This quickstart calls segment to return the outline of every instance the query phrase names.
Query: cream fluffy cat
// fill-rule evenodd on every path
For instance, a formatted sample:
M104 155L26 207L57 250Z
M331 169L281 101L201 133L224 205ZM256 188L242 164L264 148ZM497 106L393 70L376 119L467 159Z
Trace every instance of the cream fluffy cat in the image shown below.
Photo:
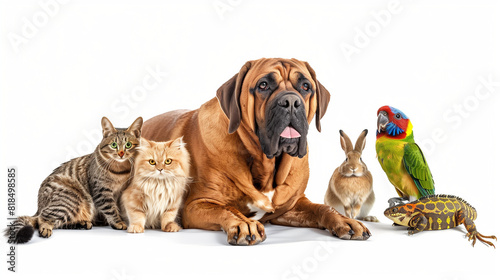
M124 191L121 199L124 218L128 221L128 232L133 233L140 233L144 232L144 228L161 228L161 230L168 232L176 232L182 228L175 221L189 182L189 154L181 137L174 140L166 142L155 142L144 139L141 139L140 149L135 161L135 167L134 176L131 183L128 188Z

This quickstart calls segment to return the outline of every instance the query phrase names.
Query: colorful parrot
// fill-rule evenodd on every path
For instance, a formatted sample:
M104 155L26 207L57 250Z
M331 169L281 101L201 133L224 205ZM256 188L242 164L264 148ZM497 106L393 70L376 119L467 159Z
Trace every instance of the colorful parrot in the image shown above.
M389 180L395 187L400 198L393 198L388 201L392 206L397 202L401 202L403 199L412 201L418 199L423 196L434 194L434 181L428 165L423 153L419 146L415 143L413 135L413 125L405 114L396 108L388 106L383 106L378 111L376 150L378 160L382 168L385 172Z

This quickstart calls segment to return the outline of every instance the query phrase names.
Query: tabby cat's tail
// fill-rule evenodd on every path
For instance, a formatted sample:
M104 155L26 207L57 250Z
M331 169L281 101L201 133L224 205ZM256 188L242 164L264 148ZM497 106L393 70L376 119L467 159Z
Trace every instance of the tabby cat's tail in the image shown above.
M14 243L18 244L25 243L31 240L35 229L37 225L37 217L21 216L11 223L5 231L5 235L8 239L8 243Z

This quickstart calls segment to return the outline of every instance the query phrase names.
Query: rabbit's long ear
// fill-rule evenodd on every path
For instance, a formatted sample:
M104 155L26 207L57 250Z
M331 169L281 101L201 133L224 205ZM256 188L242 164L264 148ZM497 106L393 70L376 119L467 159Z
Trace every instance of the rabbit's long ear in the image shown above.
M340 131L340 141L342 149L347 153L353 150L352 142L351 141L347 135L341 130Z
M355 148L354 150L361 153L364 150L366 142L366 138L368 131L367 129L366 129L362 131L362 132L358 138L356 143Z

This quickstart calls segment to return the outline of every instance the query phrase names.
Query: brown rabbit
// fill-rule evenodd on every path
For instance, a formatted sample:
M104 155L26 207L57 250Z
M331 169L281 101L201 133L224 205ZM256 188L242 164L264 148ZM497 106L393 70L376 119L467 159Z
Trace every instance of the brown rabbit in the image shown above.
M354 149L350 140L344 132L340 129L340 140L342 149L345 150L346 158L340 167L336 168L330 180L328 188L325 195L325 204L333 207L342 214L345 210L345 215L350 218L355 218L372 222L378 222L377 218L373 216L367 216L372 207L375 200L375 196L373 190L373 182L371 174L362 160L361 155L366 143L366 136L369 130L365 129L362 132L356 142Z

